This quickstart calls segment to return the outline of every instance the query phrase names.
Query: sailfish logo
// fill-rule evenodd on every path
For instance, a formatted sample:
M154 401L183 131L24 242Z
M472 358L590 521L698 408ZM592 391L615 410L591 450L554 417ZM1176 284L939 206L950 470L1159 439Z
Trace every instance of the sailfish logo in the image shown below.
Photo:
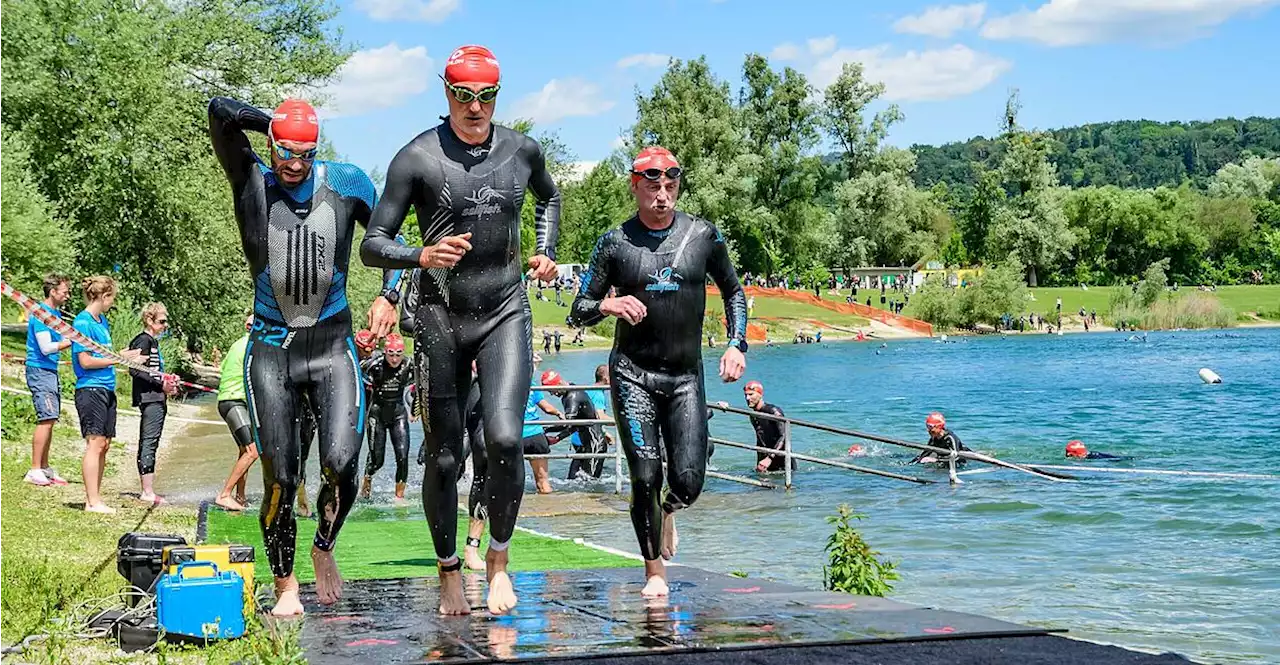
M484 185L477 190L470 197L463 197L473 205L463 210L463 216L478 216L499 213L502 207L496 201L506 200L505 196L488 185Z
M678 291L680 287L679 280L683 280L682 276L674 272L672 267L665 267L657 270L647 277L654 282L647 285L645 291Z

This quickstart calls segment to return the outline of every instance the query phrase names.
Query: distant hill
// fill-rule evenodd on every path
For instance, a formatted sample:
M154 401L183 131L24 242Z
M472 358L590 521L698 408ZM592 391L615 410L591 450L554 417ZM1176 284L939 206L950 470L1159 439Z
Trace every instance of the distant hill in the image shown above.
M1243 120L1229 118L1203 122L1114 121L1053 130L1049 132L1057 141L1052 159L1057 167L1062 184L1074 186L1105 185L1138 188L1150 188L1163 185L1176 186L1189 179L1199 186L1225 164L1240 160L1244 153L1265 157L1280 156L1280 118L1251 117ZM992 168L998 165L1001 151L999 139L977 137L964 142L949 143L941 146L914 145L910 148L917 155L916 184L926 188L942 180L953 185L973 183L972 161Z

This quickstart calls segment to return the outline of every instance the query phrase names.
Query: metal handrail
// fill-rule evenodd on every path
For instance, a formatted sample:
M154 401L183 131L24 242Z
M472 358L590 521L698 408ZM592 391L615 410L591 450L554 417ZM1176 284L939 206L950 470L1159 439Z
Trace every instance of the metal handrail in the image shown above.
M919 484L931 484L935 481L895 473L811 456L798 453L787 453L789 458L840 468L912 482ZM736 448L772 454L778 454L784 452L779 450L745 444L715 437L709 439L718 445L725 445ZM789 460L786 464L789 470L790 466Z

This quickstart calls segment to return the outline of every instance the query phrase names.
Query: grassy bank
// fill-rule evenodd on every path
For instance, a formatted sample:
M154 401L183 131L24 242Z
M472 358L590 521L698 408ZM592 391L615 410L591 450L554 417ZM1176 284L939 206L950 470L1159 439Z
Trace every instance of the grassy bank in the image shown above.
M1242 286L1222 286L1207 294L1216 298L1223 305L1231 309L1240 317L1247 320L1252 319L1251 314L1272 321L1280 321L1280 285ZM1057 298L1062 298L1064 315L1077 313L1082 306L1087 311L1096 310L1100 316L1109 311L1113 291L1121 287L1090 287L1087 291L1077 287L1029 288L1036 301L1030 305L1034 311L1041 312L1054 308ZM1193 294L1206 294L1192 286L1179 288L1175 298L1185 298Z

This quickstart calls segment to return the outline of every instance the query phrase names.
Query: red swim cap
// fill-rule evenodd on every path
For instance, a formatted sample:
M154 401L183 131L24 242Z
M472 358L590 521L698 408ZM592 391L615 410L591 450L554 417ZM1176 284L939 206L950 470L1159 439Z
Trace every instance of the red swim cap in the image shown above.
M1068 457L1084 458L1088 456L1088 451L1084 443L1079 440L1072 440L1067 443L1065 451Z
M404 339L399 334L391 333L386 338L385 350L388 352L398 352L403 353L405 349Z
M650 146L641 150L633 160L632 169L632 182L637 181L641 177L634 173L654 168L664 170L673 167L679 167L680 165L672 153L664 147L658 146Z
M491 85L497 85L500 80L500 70L498 60L488 48L477 45L468 45L457 48L447 59L444 74L446 81L452 84L460 82L476 82Z
M375 344L373 333L368 328L357 332L354 337L357 346L365 350L370 350L374 348Z
M929 428L936 428L945 427L946 421L942 413L938 412L931 412L926 419L926 426Z
M314 143L318 141L319 131L318 119L314 108L308 103L299 99L288 99L275 109L269 128L269 135L274 140L286 140L307 143Z
M555 370L546 370L541 375L541 381L542 385L553 386L564 385L564 380Z
M762 383L756 380L752 380L747 383L744 387L744 392L750 392L754 391L763 394L764 390Z

